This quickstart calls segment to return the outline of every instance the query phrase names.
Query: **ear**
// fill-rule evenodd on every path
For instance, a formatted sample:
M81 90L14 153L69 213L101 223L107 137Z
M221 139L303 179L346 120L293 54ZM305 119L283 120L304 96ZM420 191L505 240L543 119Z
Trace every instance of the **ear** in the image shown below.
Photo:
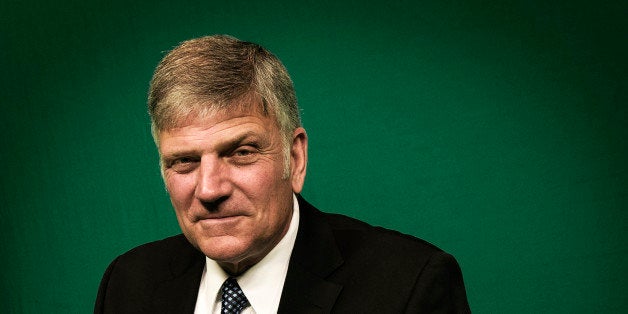
M292 188L294 193L300 193L303 187L306 173L307 161L308 157L307 154L308 140L306 132L304 128L300 127L293 131L291 151L291 180Z

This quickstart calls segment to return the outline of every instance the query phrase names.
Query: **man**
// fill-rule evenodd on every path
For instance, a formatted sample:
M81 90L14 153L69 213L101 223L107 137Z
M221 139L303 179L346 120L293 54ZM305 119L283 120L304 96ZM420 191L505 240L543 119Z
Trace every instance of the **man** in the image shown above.
M322 313L411 313L432 312L469 313L461 272L454 258L428 243L416 238L381 228L377 228L347 217L320 212L300 196L306 174L308 137L301 124L293 86L286 70L276 57L260 46L225 36L209 36L184 42L164 57L158 66L151 82L148 103L154 138L159 151L163 178L183 234L138 247L116 258L105 272L97 297L94 313Z

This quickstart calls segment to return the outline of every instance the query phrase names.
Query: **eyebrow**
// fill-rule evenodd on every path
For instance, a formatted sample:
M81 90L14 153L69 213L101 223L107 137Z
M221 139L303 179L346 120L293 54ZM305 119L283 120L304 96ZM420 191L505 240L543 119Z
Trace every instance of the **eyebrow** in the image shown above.
M232 150L243 144L245 142L251 140L258 143L261 141L261 137L256 133L251 131L247 131L233 138L217 144L218 151L221 151L227 148L227 150Z
M214 147L215 151L219 152L227 150L232 150L236 148L244 142L246 142L250 139L257 143L263 143L268 142L259 133L249 130L230 138L226 139L217 143ZM199 155L201 150L195 149L188 149L176 150L160 154L162 160L170 160L182 157L187 157L193 155Z

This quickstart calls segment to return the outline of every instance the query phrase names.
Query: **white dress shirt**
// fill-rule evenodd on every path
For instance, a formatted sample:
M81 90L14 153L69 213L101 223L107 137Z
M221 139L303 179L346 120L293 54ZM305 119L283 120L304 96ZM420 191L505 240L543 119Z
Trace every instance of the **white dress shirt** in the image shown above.
M299 206L295 195L293 195L293 212L288 231L276 246L259 262L236 279L251 305L243 310L242 314L266 314L277 313L290 258L296 238L299 224ZM206 257L206 263L201 280L195 309L195 313L209 313L220 314L221 308L221 294L220 289L223 283L229 276L218 264L217 262Z

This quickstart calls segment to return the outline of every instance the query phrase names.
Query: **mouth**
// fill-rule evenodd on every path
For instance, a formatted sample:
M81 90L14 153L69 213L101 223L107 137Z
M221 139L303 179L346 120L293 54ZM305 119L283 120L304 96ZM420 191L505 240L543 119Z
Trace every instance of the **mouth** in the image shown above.
M200 224L205 227L211 227L221 225L237 224L244 216L242 215L220 215L216 216L199 217L196 222Z

